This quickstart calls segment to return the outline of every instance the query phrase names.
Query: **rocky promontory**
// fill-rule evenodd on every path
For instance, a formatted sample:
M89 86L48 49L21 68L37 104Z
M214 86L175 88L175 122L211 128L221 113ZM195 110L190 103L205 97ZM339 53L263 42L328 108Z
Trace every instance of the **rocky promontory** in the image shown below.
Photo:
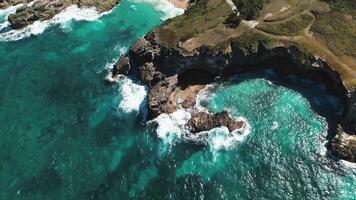
M252 71L265 66L261 63L273 63L276 71L280 76L293 75L324 83L329 91L339 97L344 104L344 114L340 117L335 117L333 123L338 124L340 128L331 130L330 140L328 146L332 153L340 158L355 162L356 108L356 58L354 46L356 42L354 29L349 29L342 27L345 23L351 27L356 27L356 23L352 16L356 13L352 0L347 0L338 5L333 1L311 1L305 4L293 4L294 1L283 1L286 5L280 5L276 0L266 1L253 1L233 0L235 7L228 2L221 0L197 0L190 3L184 15L175 18L167 21L134 43L125 57L117 65L113 72L125 71L125 73L138 72L139 78L150 86L150 92L148 102L150 117L154 117L162 113L170 113L182 106L182 102L191 102L194 106L196 90L189 95L179 95L183 98L175 98L177 90L182 91L186 87L181 87L182 77L188 74L208 74L213 77L228 77L234 74ZM188 124L192 132L201 131L215 127L215 118L205 113L197 113ZM185 85L192 87L202 85L195 82L197 78L184 79ZM201 125L200 121L207 121L210 126ZM335 23L335 20L344 20L340 23ZM335 33L335 37L325 37ZM327 24L333 24L327 28Z
M16 10L16 13L9 16L8 19L11 25L15 29L19 29L31 24L37 21L42 21L50 19L63 10L72 5L76 5L79 7L96 7L100 13L101 12L108 11L118 4L118 0L53 0L37 0L31 5L25 4Z
M199 112L193 115L191 119L187 122L188 131L189 129L192 133L196 133L204 131L213 129L214 128L224 126L228 128L229 132L232 132L243 127L244 122L242 121L235 120L230 117L227 111L225 111L218 113L214 114L214 115L203 112Z

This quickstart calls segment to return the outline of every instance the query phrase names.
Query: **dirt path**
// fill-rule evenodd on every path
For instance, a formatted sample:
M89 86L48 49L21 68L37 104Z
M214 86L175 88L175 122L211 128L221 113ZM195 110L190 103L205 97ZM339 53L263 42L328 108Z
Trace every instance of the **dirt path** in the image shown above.
M188 40L180 44L180 47L191 53L195 49L200 47L202 44L211 46L215 46L222 42L232 38L236 38L249 31L253 31L254 33L261 34L273 39L295 42L305 49L309 49L340 73L346 85L354 83L356 80L356 66L355 59L343 56L337 56L326 45L315 38L310 30L316 20L316 16L310 11L311 8L318 0L300 0L292 1L296 4L293 6L303 6L303 10L297 12L295 11L302 8L297 7L285 9L287 4L287 0L274 0L271 4L267 6L263 12L271 17L277 16L280 19L271 21L265 21L266 17L265 14L255 21L242 21L240 25L235 29L227 28L222 24L217 27ZM268 33L255 26L258 24L272 24L285 23L303 15L304 13L314 17L313 19L299 36L290 36ZM305 8L304 6L309 6Z

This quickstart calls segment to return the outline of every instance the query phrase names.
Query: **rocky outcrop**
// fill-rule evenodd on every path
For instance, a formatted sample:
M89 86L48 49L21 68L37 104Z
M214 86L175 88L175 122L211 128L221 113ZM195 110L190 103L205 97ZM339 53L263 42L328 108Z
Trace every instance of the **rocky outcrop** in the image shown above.
M295 46L278 46L271 48L267 47L263 44L256 41L248 46L245 46L230 40L219 48L206 47L204 46L191 52L186 52L182 49L178 47L169 47L160 41L159 36L153 31L133 44L125 59L128 59L132 69L137 69L141 80L151 86L149 102L149 108L150 116L156 116L161 113L170 112L178 107L167 99L169 95L177 86L177 82L164 80L168 77L183 73L188 70L196 68L200 68L210 72L216 76L224 76L224 74L238 73L250 70L256 69L259 63L268 61L273 59L290 61L294 66L288 67L275 68L278 72L284 75L293 74L315 80L324 82L328 89L340 97L348 105L345 114L345 119L340 119L341 126L350 133L356 133L355 125L356 113L355 94L346 89L340 77L340 75L319 58L302 50ZM343 140L338 139L330 140L332 152L344 159L349 160L354 157L354 145L342 145L348 140L354 137L342 137L337 135L335 138L342 138ZM190 125L192 132L197 132L210 129L216 125L212 117L205 114L200 113L190 121ZM183 99L187 108L195 104L194 98L190 99ZM119 69L123 66L119 64L115 67ZM351 141L346 144L353 144ZM345 156L346 151L349 155Z
M339 128L337 135L333 138L329 144L329 148L331 149L332 154L339 158L353 162L356 162L356 135L351 135L346 133L341 129L343 128Z
M192 69L201 69L210 73L217 77L225 77L229 75L254 70L257 68L271 65L259 65L262 63L272 63L271 60L275 62L288 61L289 65L279 65L275 67L278 74L282 75L296 75L300 77L311 79L318 82L323 82L331 92L339 96L341 100L345 102L345 112L342 118L334 119L336 124L339 124L345 132L333 134L338 138L340 134L347 134L351 135L356 134L356 94L344 85L341 75L320 58L294 43L290 43L280 40L271 42L271 38L264 39L261 35L256 36L250 33L242 35L237 38L230 38L214 47L202 45L189 52L182 46L183 40L175 45L169 44L161 39L157 28L134 43L127 54L125 59L128 59L132 70L137 70L140 79L149 85L154 92L149 101L149 109L152 116L169 111L177 106L167 101L170 92L174 90L177 84L170 84L165 81L166 77L170 77L181 74ZM345 150L335 147L340 146L347 148L351 148L349 152L354 153L354 145L338 145L339 141L344 142L353 137L342 137L342 140L330 140L330 144L335 143L333 151L336 155L343 155ZM197 123L202 119L208 120L209 124L214 124L212 118L204 114L200 113L196 119ZM207 125L201 122L201 127L191 122L192 131L207 129ZM192 99L183 99L183 105L188 108L195 104L194 96ZM123 66L119 64L115 67L119 70ZM355 156L343 156L344 160ZM114 72L112 76L117 76Z
M57 14L62 10L64 9L64 1L62 0L55 1L45 0L46 1L41 1L35 2L33 6L29 7L25 5L17 9L16 13L9 16L8 19L11 25L14 29L17 29L22 28L34 22L39 20L42 21L50 19L52 17Z
M174 91L177 87L178 85L178 81L177 76L173 76L157 83L151 89L148 96L149 118L153 118L163 113L171 113L175 111L178 107L178 106L175 102L171 100L171 96Z
M114 64L112 73L114 74L118 74L127 75L129 74L131 67L130 62L129 64L129 59L126 57L122 57Z
M3 9L8 7L17 5L21 3L28 3L34 0L0 0L0 9Z
M187 128L193 133L199 133L197 132L207 131L217 127L224 126L228 128L230 132L232 132L238 129L242 128L242 127L244 123L243 121L239 121L232 119L226 111L225 111L218 113L214 114L214 115L203 112L199 112L193 115L191 119L189 120L187 124Z
M113 8L118 2L117 0L53 0L37 0L34 4L30 6L24 5L22 7L18 8L15 14L11 14L8 18L11 25L14 29L19 29L31 24L36 21L40 21L49 20L57 14L71 5L77 5L81 7L95 7L101 12L109 10Z

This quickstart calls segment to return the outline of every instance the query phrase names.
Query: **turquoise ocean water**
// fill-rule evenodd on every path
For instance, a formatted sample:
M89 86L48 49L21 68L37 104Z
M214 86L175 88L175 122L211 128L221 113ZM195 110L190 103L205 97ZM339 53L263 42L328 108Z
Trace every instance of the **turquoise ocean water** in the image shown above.
M194 199L356 199L355 188L356 173L354 168L326 157L324 145L328 126L325 118L313 111L318 108L334 113L340 109L338 101L320 86L310 81L289 77L287 83L302 86L294 90L283 87L268 73L240 75L220 86L212 86L202 104L211 112L227 110L236 117L243 116L250 125L249 134L242 140L216 149L225 138L218 130L213 130L205 145L176 139L168 143L157 136L155 126L145 126L142 122L144 111L141 101L145 94L145 87L137 85L127 78L115 85L106 85L104 79L108 72L108 67L120 53L124 53L133 41L161 23L165 13L158 11L153 4L141 3L125 0L110 13L94 21L70 21L48 27L41 33L15 41L5 41L5 35L0 35L0 88L0 199ZM0 25L8 14L0 12Z

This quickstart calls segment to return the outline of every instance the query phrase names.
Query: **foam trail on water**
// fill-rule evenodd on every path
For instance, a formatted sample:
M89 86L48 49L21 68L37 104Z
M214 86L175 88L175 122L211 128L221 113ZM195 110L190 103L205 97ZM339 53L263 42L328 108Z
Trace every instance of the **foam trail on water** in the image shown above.
M179 8L175 7L172 3L167 0L133 0L133 2L138 3L145 3L152 4L155 8L156 10L166 14L160 19L165 20L172 18L176 16L181 15L184 13L184 9Z
M76 21L92 21L96 20L102 16L107 14L112 11L105 12L100 14L97 9L93 7L91 8L80 8L76 5L72 5L53 17L51 20L41 21L37 21L30 25L24 28L19 30L15 30L11 29L10 25L7 21L0 25L1 29L7 28L10 30L5 32L0 33L0 41L16 41L33 35L37 35L43 33L45 29L51 26L59 24L62 29L70 29L70 24L73 20Z

